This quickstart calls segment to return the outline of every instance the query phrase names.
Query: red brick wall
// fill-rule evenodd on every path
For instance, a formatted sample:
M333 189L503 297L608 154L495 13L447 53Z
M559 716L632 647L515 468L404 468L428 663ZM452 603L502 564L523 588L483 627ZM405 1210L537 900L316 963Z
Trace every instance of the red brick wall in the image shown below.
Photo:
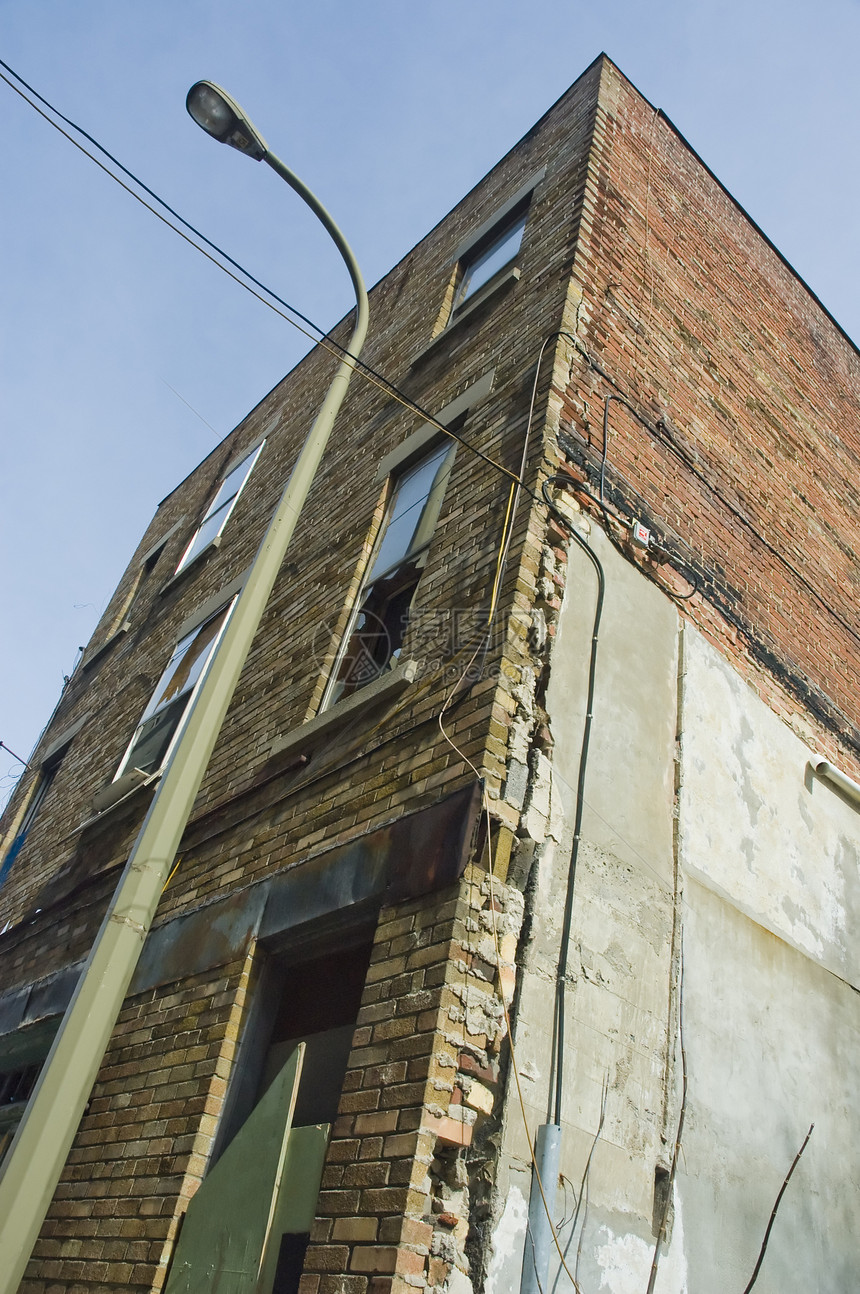
M577 337L594 364L575 352L561 426L589 446L592 469L600 456L604 395L622 393L651 426L649 431L619 403L611 403L607 483L616 507L643 515L683 560L678 565L700 583L702 593L681 606L777 708L826 749L837 747L858 769L857 684L860 644L857 520L860 510L860 357L832 320L665 118L656 112L610 63L605 63L575 278L585 287ZM681 593L691 584L656 568L652 574Z

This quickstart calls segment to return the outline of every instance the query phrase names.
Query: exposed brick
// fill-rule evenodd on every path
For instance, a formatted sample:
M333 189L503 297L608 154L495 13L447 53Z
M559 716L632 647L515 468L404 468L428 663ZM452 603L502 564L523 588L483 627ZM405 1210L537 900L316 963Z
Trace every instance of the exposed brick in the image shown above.
M371 1242L377 1240L378 1221L371 1217L359 1217L355 1218L339 1218L335 1221L332 1234L334 1239L352 1242Z
M377 1113L357 1115L354 1121L355 1132L360 1135L392 1132L397 1128L398 1116L396 1109Z
M535 419L550 439L535 446L532 473L554 471L556 428L571 448L570 482L593 482L600 447L582 412L599 417L608 382L642 414L639 420L614 403L605 484L617 508L634 507L673 553L629 559L668 593L684 597L695 574L701 591L676 606L779 716L804 727L804 739L860 777L860 745L854 728L860 652L850 606L857 591L856 534L860 412L856 352L667 122L606 64L589 73L375 289L368 356L431 410L441 408L493 365L497 382L468 425L469 443L509 464L517 461L539 341L569 307L572 260L584 295L573 345L556 364ZM441 675L308 746L311 776L273 763L270 743L317 711L325 682L318 636L321 595L342 632L369 562L385 505L377 463L404 438L404 414L385 393L356 381L309 503L301 546L278 578L198 796L177 871L158 908L161 923L301 868L338 846L365 850L369 834L471 782L473 775L437 730ZM82 838L73 833L97 791L109 782L187 616L248 566L317 404L331 356L317 348L161 504L86 650L88 669L74 672L35 755L78 717L98 715L83 726L0 894L0 981L12 989L64 970L86 956L145 810L144 794ZM429 1211L421 1155L470 1145L474 1112L493 1108L500 1041L453 1021L451 981L514 994L516 948L508 943L497 975L493 954L468 945L483 873L473 860L462 883L382 908L300 1294L406 1294L423 1282ZM125 1002L29 1270L24 1294L149 1290L161 1281L179 1219L206 1172L255 989L248 958L148 989ZM501 785L532 610L538 603L553 636L565 573L567 534L537 502L521 510L499 606L509 637L487 657L488 672L448 712L449 730L495 797ZM495 569L503 487L480 459L459 451L420 587L430 611L486 604ZM547 183L529 216L530 270L501 302L415 362L451 302L454 248L546 161ZM223 541L180 580L164 587L228 463L264 434L269 438ZM25 773L2 821L13 837L36 781ZM493 798L493 821L516 833L520 821L513 806ZM143 580L142 556L167 534L156 578ZM133 631L94 660L126 613ZM450 1276L448 1264L433 1256L426 1279L439 1286ZM438 1057L458 1061L464 1079L443 1116L455 1072ZM554 736L538 715L536 745L549 751ZM419 643L417 614L408 627L404 658ZM580 490L579 504L595 526L605 521Z

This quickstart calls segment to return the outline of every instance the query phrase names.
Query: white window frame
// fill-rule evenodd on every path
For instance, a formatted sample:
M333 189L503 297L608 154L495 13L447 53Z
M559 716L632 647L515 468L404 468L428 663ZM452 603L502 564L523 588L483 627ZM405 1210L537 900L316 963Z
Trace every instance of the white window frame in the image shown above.
M31 786L15 827L9 834L9 844L0 857L0 886L4 883L20 851L26 842L30 828L39 815L44 801L51 789L72 741L91 716L88 711L57 736L44 750L39 758L37 776Z
M339 672L371 589L385 579L396 575L404 567L414 563L418 571L412 590L411 605L418 588L429 548L434 537L452 468L457 443L437 434L433 442L423 445L419 453L402 463L399 470L390 474L389 497L384 518L376 538L362 582L333 663L320 707L320 712L331 709L341 701L357 695L383 677L399 663L400 647L395 648L375 675L343 692L333 695L340 684ZM392 520L392 511L396 504L400 484L424 462L438 455L440 461L418 517L410 544L400 557L378 573L375 568Z
M504 224L490 241L475 248L472 254L460 259L458 281L451 309L452 320L470 302L484 292L489 294L502 277L508 278L508 273L519 257L528 214L525 206L509 221ZM486 278L480 279L473 287L473 281L483 264L509 243L509 253Z
M174 575L178 575L214 544L219 541L222 534L265 444L264 439L242 456L234 459L223 472L219 480L218 486L206 510L180 559ZM244 467L245 470L237 489L227 501L227 507L223 503L216 507L222 488L231 475ZM224 514L216 531L200 546L196 547L200 535L207 523L219 510L223 510Z
M184 624L181 628L169 660L162 672L129 742L113 780L115 782L136 767L132 758L143 726L158 713L180 699L184 695L181 691L174 699L150 711L151 702L166 681L168 672L182 643L189 639L186 653L191 647L194 640L212 620L223 614L223 621L211 643L199 673L192 687L188 689L184 706L157 769L148 770L148 774L153 774L165 768L181 736L195 699L207 675L214 656L236 604L238 592L225 601L222 597L217 608L211 609L208 604L196 623ZM184 651L180 660L186 656Z

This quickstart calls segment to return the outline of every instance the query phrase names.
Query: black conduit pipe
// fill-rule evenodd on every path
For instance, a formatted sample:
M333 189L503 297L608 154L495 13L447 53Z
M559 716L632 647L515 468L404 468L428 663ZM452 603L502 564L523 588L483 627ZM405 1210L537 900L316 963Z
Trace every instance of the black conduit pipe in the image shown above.
M551 513L570 535L587 556L596 572L598 585L592 633L585 718L579 759L574 830L568 869L563 926L556 984L555 1054L556 1059L554 1123L561 1125L565 1021L565 985L572 920L574 892L584 804L584 792L593 710L599 628L603 606L605 587L604 571L597 556L564 515L556 509L548 493L548 486L572 484L566 475L548 479L542 486L542 495Z

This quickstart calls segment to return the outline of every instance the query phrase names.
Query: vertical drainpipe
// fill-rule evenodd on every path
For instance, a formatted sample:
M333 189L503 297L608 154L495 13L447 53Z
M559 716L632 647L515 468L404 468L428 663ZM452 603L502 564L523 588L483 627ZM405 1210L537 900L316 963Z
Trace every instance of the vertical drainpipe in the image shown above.
M559 1171L561 1144L561 1128L559 1124L544 1124L537 1129L521 1283L521 1294L548 1294L547 1284L552 1243L552 1228L549 1214L555 1202Z

